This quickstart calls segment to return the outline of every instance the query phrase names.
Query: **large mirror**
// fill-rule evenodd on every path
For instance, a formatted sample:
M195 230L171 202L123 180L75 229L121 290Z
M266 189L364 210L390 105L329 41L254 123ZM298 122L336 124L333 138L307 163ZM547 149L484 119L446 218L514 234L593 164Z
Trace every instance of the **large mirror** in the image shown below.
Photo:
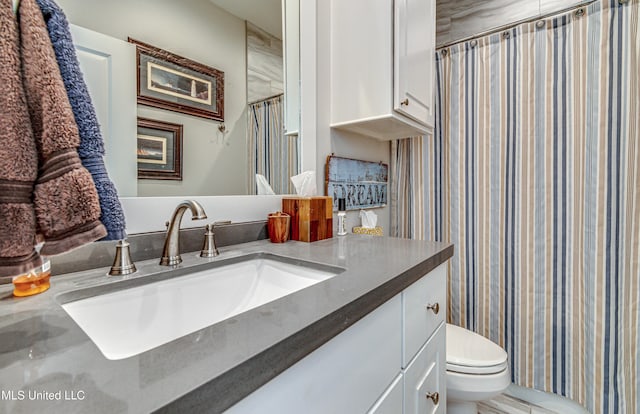
M144 105L136 105L136 117L159 122L158 129L162 130L163 124L182 125L181 176L167 174L167 180L156 177L128 180L125 196L204 196L256 194L255 173L263 174L276 193L291 193L288 176L300 172L299 108L298 68L298 29L297 0L108 0L56 0L72 24L124 41L132 38L224 72L224 122L217 121ZM107 164L112 178L125 171L131 171L137 159L127 156ZM140 142L154 144L151 140L141 141L135 136L117 136L115 140L126 140L128 146L136 139L138 154L146 148ZM154 124L146 124L136 134L151 132ZM175 154L174 149L165 145L164 153ZM133 66L126 76L136 77L136 71ZM109 120L100 119L102 124L109 124Z

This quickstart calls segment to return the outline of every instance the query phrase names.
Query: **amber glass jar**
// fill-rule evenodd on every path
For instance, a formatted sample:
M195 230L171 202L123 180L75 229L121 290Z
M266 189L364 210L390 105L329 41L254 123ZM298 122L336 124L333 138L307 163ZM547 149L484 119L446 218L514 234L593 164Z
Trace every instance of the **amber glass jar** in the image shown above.
M26 274L14 277L13 280L14 288L13 295L20 297L34 295L46 291L50 286L50 261L44 257L44 262L41 266Z

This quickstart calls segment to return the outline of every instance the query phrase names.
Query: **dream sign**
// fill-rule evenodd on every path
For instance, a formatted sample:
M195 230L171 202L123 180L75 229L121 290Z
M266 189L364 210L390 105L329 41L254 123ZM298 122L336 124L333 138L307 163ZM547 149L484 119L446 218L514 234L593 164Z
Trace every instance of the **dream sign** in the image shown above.
M346 210L356 210L366 208L383 207L387 205L388 164L344 158L329 155L326 162L325 187L326 194L334 199L333 205L335 210L338 198L346 198Z

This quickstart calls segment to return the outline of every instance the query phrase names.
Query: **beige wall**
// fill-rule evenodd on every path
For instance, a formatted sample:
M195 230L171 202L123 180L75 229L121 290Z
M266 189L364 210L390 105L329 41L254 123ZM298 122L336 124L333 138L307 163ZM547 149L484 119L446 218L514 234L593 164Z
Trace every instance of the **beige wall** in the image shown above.
M123 40L130 37L183 56L225 72L225 119L226 131L223 135L218 129L218 122L139 105L138 116L182 124L184 129L183 150L183 181L138 180L138 196L225 195L247 194L247 188L246 91L246 43L245 22L215 6L207 0L107 0L57 0L71 23ZM136 73L132 67L132 77Z

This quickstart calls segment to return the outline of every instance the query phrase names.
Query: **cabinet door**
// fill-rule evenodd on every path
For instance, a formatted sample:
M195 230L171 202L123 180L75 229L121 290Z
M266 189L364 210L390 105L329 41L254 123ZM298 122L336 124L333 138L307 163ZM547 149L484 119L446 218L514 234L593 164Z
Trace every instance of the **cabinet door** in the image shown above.
M395 0L394 17L394 109L428 126L433 126L433 96L435 40L435 0Z
M432 337L417 354L404 373L405 384L404 395L405 403L404 414L442 414L446 412L446 395L445 372L446 357L445 338L445 325L443 322Z

